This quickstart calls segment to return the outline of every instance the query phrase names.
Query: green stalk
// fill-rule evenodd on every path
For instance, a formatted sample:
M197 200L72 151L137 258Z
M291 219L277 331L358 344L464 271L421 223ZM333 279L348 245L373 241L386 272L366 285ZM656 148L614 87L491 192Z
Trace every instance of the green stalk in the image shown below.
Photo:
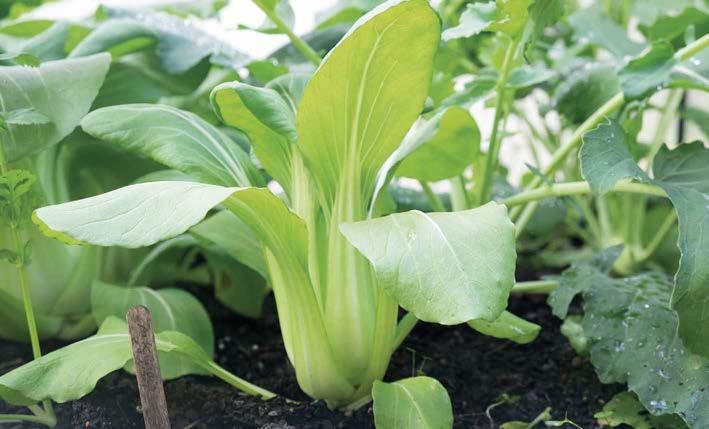
M673 208L665 219L660 227L657 231L648 245L638 253L636 262L639 263L643 262L649 258L655 252L666 236L671 230L677 219L676 211Z
M423 181L419 181L424 193L429 201L434 211L441 212L445 212L446 210L441 200L435 193L427 182Z
M546 198L573 195L581 195L593 193L588 182L583 181L554 184L546 187L526 191L502 200L502 203L508 206L517 206L537 201ZM666 193L659 187L651 185L626 181L621 181L615 185L610 192L615 192L648 195L662 197L667 197Z
M451 189L451 203L453 211L458 211L465 210L470 208L470 203L468 198L468 194L465 188L465 180L462 174L450 179Z
M392 350L396 350L403 342L417 324L419 320L411 313L407 313L399 322L396 328L396 331L393 348Z
M252 0L255 5L259 7L281 32L287 35L295 47L310 61L316 66L319 66L322 60L320 56L301 38L295 34L277 14L275 11L265 6L263 0Z
M212 361L207 364L201 366L213 375L219 378L227 383L248 394L255 396L260 396L262 399L267 400L274 398L276 394L251 383L231 373Z
M41 350L31 296L29 280L25 266L25 262L23 259L22 266L17 266L24 308L34 359L41 357ZM14 250L19 255L23 250L23 248L19 234L17 225L11 225L11 234ZM4 140L0 133L0 174L6 174L8 170L4 149ZM44 408L48 418L53 419L54 423L50 426L56 425L56 418L50 400L43 401Z
M7 422L5 423L16 422L27 422L41 424L51 427L54 427L56 424L56 417L48 415L35 415L13 414L0 414L0 423Z
M561 146L554 154L550 163L543 171L544 176L548 176L556 171L570 153L582 143L582 136L593 128L606 116L620 108L626 102L622 91L615 95L600 107L585 121L578 128L567 143ZM709 34L707 34L676 52L674 58L679 61L686 60L709 46ZM525 189L530 190L539 187L542 183L542 177L535 177ZM513 220L517 218L523 209L519 208L512 211L510 214Z
M526 207L530 210L525 210L519 218L514 222L515 226L515 237L519 238L534 214L539 205L538 201L533 201Z
M517 282L513 287L510 293L533 293L544 294L549 293L559 286L558 281L550 280L536 280L538 281Z
M652 141L648 155L648 166L647 170L651 172L654 159L659 150L665 142L664 139L667 133L667 130L679 106L684 92L680 89L676 89L671 91L660 118Z
M500 121L502 120L505 101L505 96L504 92L513 60L519 43L517 40L512 40L507 48L501 69L501 73L495 88L497 96L493 125L486 160L483 179L480 185L479 199L478 204L483 204L489 200L492 186L493 173L498 163L498 158L501 139L499 136L500 130Z

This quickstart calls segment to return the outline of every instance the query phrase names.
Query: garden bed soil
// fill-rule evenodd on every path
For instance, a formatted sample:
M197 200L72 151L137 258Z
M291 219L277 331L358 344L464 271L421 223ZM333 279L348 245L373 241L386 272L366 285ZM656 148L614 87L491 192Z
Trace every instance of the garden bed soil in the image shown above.
M537 340L525 346L484 336L464 325L449 327L420 323L393 357L386 380L394 380L420 374L435 377L446 387L452 399L456 428L495 428L509 420L530 421L549 406L555 419L567 417L585 429L599 427L592 417L622 386L600 384L589 362L575 354L559 331L560 321L552 315L541 296L512 296L510 303L511 311L541 325L544 329ZM167 382L165 388L173 428L288 428L373 428L371 403L348 416L328 409L322 402L312 402L300 391L282 344L273 301L268 299L265 317L259 320L250 320L236 316L200 292L213 319L217 343L217 362L235 374L284 396L267 401L244 395L215 378L190 376ZM60 428L142 428L143 424L135 378L122 371L118 371L101 380L92 394L77 401L56 406ZM0 374L25 362L32 356L29 346L0 341ZM486 409L498 401L504 393L517 400L495 406L486 415ZM0 403L0 413L24 411ZM49 350L63 345L55 342L46 344L44 349ZM11 425L7 427L35 427L31 425Z

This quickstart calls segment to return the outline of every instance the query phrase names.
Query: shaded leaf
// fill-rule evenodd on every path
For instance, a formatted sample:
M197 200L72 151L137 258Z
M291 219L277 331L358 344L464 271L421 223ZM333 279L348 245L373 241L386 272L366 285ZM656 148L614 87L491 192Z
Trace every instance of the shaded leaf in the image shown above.
M175 331L188 336L201 348L208 357L214 353L214 336L209 316L200 302L186 291L175 289L166 289L154 290L147 287L122 287L98 281L94 281L91 291L91 300L92 312L97 324L101 325L109 317L123 318L130 308L136 305L143 305L149 309L152 320L154 332ZM167 380L189 374L204 374L205 370L188 359L173 354L159 353L161 376ZM129 369L133 370L132 365L128 365Z
M622 425L628 425L635 429L674 429L686 427L682 420L675 415L654 416L648 413L633 393L627 392L622 392L617 394L607 403L603 406L603 410L593 415L600 423L612 427L616 427Z
M7 161L11 162L57 143L69 134L88 111L104 79L110 63L110 56L105 53L89 57L49 62L43 64L36 68L30 68L18 66L10 67L0 67L0 79L13 84L3 86L3 105L0 111L4 117L9 112L25 109L32 109L50 119L51 123L9 125L10 131L3 140Z

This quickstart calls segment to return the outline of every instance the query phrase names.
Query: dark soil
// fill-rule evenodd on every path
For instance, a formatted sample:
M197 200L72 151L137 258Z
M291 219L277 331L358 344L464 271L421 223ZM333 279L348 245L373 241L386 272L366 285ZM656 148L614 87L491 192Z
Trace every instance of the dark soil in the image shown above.
M456 428L495 428L504 422L512 420L530 421L547 407L551 407L554 418L562 419L566 416L585 429L597 427L593 416L622 386L600 384L589 362L575 354L559 331L560 322L552 315L540 296L514 296L510 302L510 310L543 326L543 331L537 340L525 346L481 335L466 326L446 327L421 323L394 355L386 379L394 380L418 374L425 374L436 378L446 387L452 399ZM373 428L371 406L364 407L350 416L330 410L321 402L312 402L300 391L282 345L273 301L268 303L265 317L260 320L249 320L233 315L207 297L204 302L212 315L218 344L217 361L235 374L285 396L266 402L242 394L214 378L192 376L166 382L166 392L173 428ZM93 393L75 402L57 405L60 428L143 428L135 378L120 370L101 380ZM27 361L31 355L29 347L0 341L0 374ZM486 416L486 410L504 394L510 395L515 401L494 406ZM0 403L0 413L24 412ZM44 346L47 350L61 346L52 342Z

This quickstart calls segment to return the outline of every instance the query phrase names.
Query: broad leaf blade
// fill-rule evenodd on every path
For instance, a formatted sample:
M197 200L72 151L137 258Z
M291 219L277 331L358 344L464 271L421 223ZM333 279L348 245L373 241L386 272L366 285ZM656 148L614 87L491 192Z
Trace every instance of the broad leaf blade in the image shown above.
M173 169L183 172L205 183L227 186L239 186L262 185L260 174L247 155L233 140L213 126L193 113L165 105L151 104L130 104L102 108L89 113L81 122L82 130L96 138L118 146L133 153L150 158Z
M207 355L212 355L214 351L214 336L210 319L206 311L199 301L187 292L179 289L166 289L154 290L147 287L123 287L96 281L93 285L91 293L92 310L94 317L99 325L110 316L119 318L124 317L130 308L136 305L142 305L150 309L154 332L173 331L180 332L188 336L198 344ZM189 374L205 374L204 369L179 356L167 354L160 354L160 368L163 378L170 379Z
M380 285L405 308L421 320L446 324L463 323L473 319L496 320L505 309L509 292L514 283L514 271L516 256L514 241L514 226L508 219L505 206L491 203L479 208L460 212L425 214L417 211L395 214L373 220L343 224L339 227L345 236L374 266Z
M9 112L25 109L31 109L48 118L52 123L33 122L29 124L10 124L10 129L3 141L7 161L11 162L55 144L68 135L77 125L80 120L88 111L102 84L110 63L110 56L105 53L89 57L49 62L43 64L36 68L18 66L8 67L0 67L0 79L11 84L3 85L2 97L3 101L1 112L4 116Z
M385 3L360 19L325 59L307 85L299 106L297 116L298 145L317 184L323 202L327 206L333 204L340 185L357 186L364 190L364 201L371 194L377 173L384 162L398 146L423 107L432 74L433 57L439 40L439 20L425 0L399 0Z
M396 175L413 178L424 181L437 181L449 178L460 174L472 163L479 152L480 138L480 132L476 122L465 109L454 107L445 110L427 121L422 121L419 127L412 130L396 153L402 152L403 160L396 170Z
M415 428L438 429L450 429L453 424L452 406L448 394L443 386L436 380L429 377L421 376L400 380L393 383L387 383L376 381L372 390L375 424L378 429L402 429Z

